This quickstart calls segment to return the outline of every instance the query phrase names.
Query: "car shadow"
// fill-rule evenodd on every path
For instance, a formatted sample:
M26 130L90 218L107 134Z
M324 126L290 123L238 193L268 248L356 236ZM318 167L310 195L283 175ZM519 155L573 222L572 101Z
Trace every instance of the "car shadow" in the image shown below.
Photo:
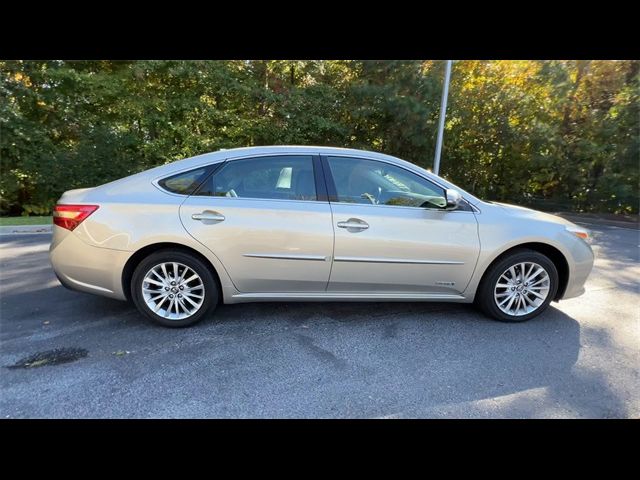
M608 417L625 416L626 408L610 388L606 378L596 371L574 368L580 353L580 325L575 319L553 307L535 319L522 323L502 323L488 319L470 305L442 303L332 303L271 303L222 306L212 320L216 324L255 332L264 318L289 326L291 332L287 337L295 341L308 357L324 364L328 372L350 370L357 373L352 387L371 392L370 384L376 385L373 394L398 405L395 416L484 416L494 400L499 397L499 416L528 418L558 415L559 410L563 416ZM597 392L607 405L595 403L583 392ZM597 333L602 342L611 342L606 331ZM327 378L339 381L340 375L328 373ZM402 392L411 392L411 399L403 398Z
M625 407L596 372L573 371L580 351L580 327L577 321L554 307L532 321L514 324L502 323L488 319L469 305L436 303L366 303L356 302L298 303L262 303L222 305L207 319L192 328L176 330L155 326L142 317L131 304L69 291L60 286L41 289L38 294L51 308L47 315L56 317L56 327L64 331L66 344L83 347L87 337L103 337L133 330L138 344L191 346L193 358L215 354L210 339L215 338L218 344L236 345L237 349L226 353L240 378L247 369L264 369L265 381L288 390L292 398L310 396L310 401L318 403L318 416L334 416L321 406L342 401L329 386L348 382L350 395L366 394L381 401L379 407L341 416L395 417L446 416L487 416L487 403L501 397L498 417L544 417L549 404L560 405L566 416L624 416ZM22 313L3 311L2 334L3 341L41 330L42 310L29 311L28 302L32 294L15 294L3 297L3 302L21 306ZM609 396L605 410L576 393L587 390ZM307 385L310 371L322 379L321 384ZM247 350L264 352L256 357L244 354ZM267 358L262 366L255 358ZM282 383L284 378L296 380Z

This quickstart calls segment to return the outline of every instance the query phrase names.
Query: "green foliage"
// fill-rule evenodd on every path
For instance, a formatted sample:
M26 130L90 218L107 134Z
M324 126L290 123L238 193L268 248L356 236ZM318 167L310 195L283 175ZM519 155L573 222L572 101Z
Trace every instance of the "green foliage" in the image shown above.
M101 184L151 167L222 148L272 144L309 144L343 146L381 151L404 158L427 168L432 166L444 67L443 62L421 61L0 61L0 214L47 214L64 190ZM454 63L442 161L442 174L481 197L540 206L540 202L574 210L625 213L637 213L640 162L639 61L463 61Z
M52 216L32 216L22 215L24 216L12 217L0 217L0 226L12 226L35 225L48 225L52 224Z
M640 165L638 96L639 88L638 61L521 62L460 62L454 69L451 90L451 105L445 137L443 172L481 197L537 206L550 206L578 211L633 213L638 212L639 169Z

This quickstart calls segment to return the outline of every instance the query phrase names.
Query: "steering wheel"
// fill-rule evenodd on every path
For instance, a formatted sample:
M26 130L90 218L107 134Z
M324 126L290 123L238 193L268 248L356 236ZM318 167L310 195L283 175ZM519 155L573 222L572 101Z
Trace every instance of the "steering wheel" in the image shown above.
M421 204L420 207L421 208L441 209L439 210L445 209L446 205L439 205L429 200L427 200Z
M366 192L364 193L362 193L360 197L368 199L371 203L372 204L376 205L379 203L377 199L372 195Z
M230 189L225 195L227 197L232 197L237 198L238 196L234 189Z

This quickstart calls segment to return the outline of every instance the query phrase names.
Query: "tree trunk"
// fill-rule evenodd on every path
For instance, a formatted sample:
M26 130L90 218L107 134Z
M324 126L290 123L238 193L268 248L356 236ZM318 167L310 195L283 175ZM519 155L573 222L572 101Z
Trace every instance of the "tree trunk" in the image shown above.
M571 131L571 109L576 99L577 91L584 76L587 72L589 67L590 61L586 60L579 60L577 63L577 70L576 79L572 87L566 103L565 105L563 117L562 128L563 135L569 134Z

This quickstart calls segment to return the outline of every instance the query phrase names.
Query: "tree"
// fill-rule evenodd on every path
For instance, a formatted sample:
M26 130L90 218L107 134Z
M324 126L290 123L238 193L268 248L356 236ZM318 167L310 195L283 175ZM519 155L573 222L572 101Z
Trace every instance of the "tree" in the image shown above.
M47 213L64 190L101 184L154 166L222 148L271 144L309 144L342 146L381 151L404 158L429 169L432 165L444 66L442 61L333 61L258 60L252 61L0 61L0 214ZM442 174L481 197L550 208L626 213L638 212L639 162L640 158L639 61L463 61L454 63L443 151Z

